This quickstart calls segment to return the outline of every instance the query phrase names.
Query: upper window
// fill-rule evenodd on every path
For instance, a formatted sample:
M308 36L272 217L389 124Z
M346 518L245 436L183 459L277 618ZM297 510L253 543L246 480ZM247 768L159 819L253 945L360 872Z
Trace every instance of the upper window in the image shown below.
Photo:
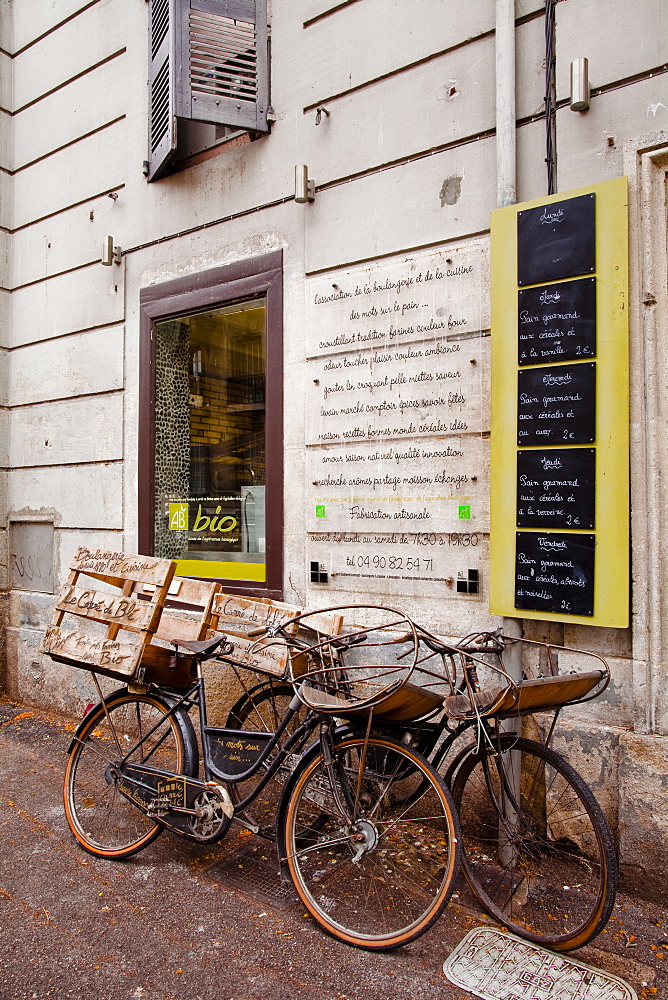
M148 180L156 179L166 170L171 161L194 155L193 141L202 151L238 131L256 135L268 132L269 78L266 0L150 0L149 100L150 104Z

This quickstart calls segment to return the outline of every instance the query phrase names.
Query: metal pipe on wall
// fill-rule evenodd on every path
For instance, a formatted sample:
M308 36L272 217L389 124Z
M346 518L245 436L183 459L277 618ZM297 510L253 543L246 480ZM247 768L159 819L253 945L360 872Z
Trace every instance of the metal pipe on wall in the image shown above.
M516 202L516 108L515 85L515 0L496 0L495 62L496 68L496 141L497 163L497 207L504 207Z
M496 0L496 139L497 161L497 207L503 207L516 203L516 106L515 83L515 0ZM520 680L522 675L520 643L513 643L504 653L504 666L514 680ZM503 630L505 634L520 637L523 631L521 620L514 618L503 618Z

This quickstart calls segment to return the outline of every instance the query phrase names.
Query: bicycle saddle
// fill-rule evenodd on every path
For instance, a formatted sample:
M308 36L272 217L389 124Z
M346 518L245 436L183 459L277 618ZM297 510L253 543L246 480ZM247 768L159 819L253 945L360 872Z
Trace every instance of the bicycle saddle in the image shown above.
M178 650L182 648L187 650L194 655L205 657L213 653L222 643L226 643L227 639L227 635L219 635L213 639L199 640L176 640L171 643Z

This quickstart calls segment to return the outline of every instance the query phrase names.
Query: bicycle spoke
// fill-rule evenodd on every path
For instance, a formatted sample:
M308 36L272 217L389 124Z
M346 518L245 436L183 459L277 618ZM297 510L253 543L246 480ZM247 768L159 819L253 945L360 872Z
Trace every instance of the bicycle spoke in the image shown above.
M300 845L322 813L322 792L328 777L322 756L302 769L288 806L286 836L289 869L301 898L315 919L328 931L348 943L379 950L398 946L418 936L434 922L448 901L456 868L458 844L456 821L448 803L448 793L426 763L416 753L391 740L372 737L344 740L340 748L347 760L345 778L353 788L359 779L359 808L353 825L345 837L340 835L340 822L332 809L320 840Z
M610 833L590 790L573 769L553 750L524 738L504 738L500 757L496 752L494 764L475 750L464 758L455 776L453 792L460 809L467 878L485 908L507 927L530 939L563 950L584 945L604 926L613 905L616 882L616 863ZM504 812L504 790L518 789L519 795L510 796L511 813Z

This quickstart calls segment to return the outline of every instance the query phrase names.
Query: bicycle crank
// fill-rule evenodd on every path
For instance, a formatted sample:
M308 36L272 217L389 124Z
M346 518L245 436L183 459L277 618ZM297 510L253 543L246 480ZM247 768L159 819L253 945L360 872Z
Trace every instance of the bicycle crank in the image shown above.
M126 762L114 770L118 789L125 797L144 813L179 836L202 843L220 839L227 830L235 809L227 788L215 782L203 782L187 776L157 770L147 766Z

